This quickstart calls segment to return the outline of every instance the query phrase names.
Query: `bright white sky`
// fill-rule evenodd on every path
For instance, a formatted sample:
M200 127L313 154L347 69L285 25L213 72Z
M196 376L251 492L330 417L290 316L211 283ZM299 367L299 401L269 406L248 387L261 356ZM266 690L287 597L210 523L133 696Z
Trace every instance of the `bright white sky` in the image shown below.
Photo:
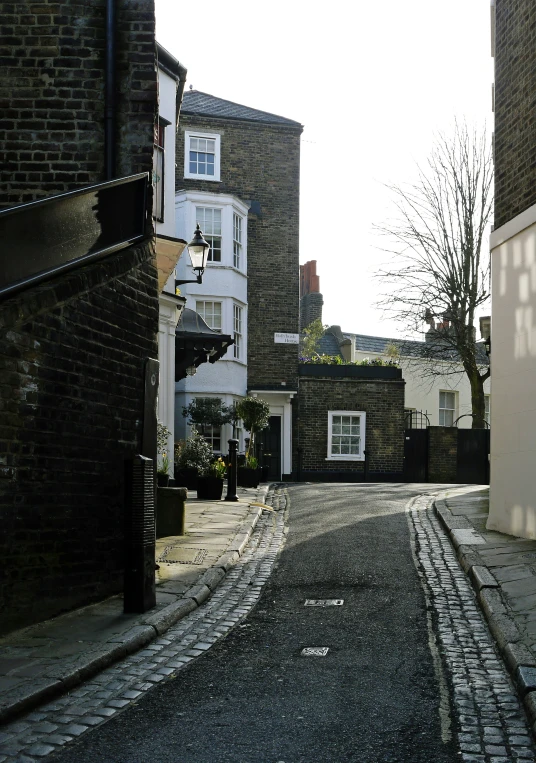
M455 117L492 128L491 89L493 70L490 48L490 0L452 0L440 3L429 0L377 0L371 3L337 0L321 4L297 0L273 0L260 6L248 0L205 0L201 5L170 0L156 0L157 40L188 68L188 85L215 96L297 120L304 125L301 150L300 263L316 259L324 301L323 323L339 324L344 331L399 337L399 327L383 319L374 302L381 288L371 277L383 256L378 248L382 244L372 228L394 214L391 199L385 185L413 180L416 162L424 164L438 130L448 131ZM345 242L343 250L329 243Z

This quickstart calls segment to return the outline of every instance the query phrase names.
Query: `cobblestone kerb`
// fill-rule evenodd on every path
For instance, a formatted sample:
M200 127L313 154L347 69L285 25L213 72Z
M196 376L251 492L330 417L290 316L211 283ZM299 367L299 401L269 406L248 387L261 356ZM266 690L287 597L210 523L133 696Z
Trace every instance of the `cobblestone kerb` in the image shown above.
M212 567L208 568L180 599L152 614L148 612L139 616L135 625L120 637L105 643L98 648L89 651L81 658L74 661L65 661L51 668L48 678L0 698L0 725L81 684L109 666L147 646L180 620L187 616L207 600L241 558L263 512L263 508L251 506L246 518L229 546ZM272 491L268 499L268 486L261 486L254 501L261 504L268 500L278 505L278 491Z
M472 582L476 596L501 655L519 694L531 723L533 735L536 739L536 657L516 623L514 613L504 596L499 583L487 567L478 550L478 546L471 545L471 541L479 538L473 526L466 517L454 515L449 509L445 500L439 498L435 503L435 513L446 530L455 549L460 563Z
M441 696L439 711L442 724L442 736L447 738L454 732L457 737L460 749L460 759L465 763L511 763L515 761L535 761L535 752L526 716L515 689L478 606L471 583L461 568L449 538L444 532L434 508L433 498L421 496L410 502L407 509L415 561L424 589L430 618L429 622L430 644L436 667ZM447 686L450 682L452 689L452 702L448 700Z
M72 691L5 725L0 732L0 763L33 763L55 752L135 702L144 693L162 681L168 680L192 661L206 652L215 642L241 623L258 600L284 542L287 504L287 493L283 488L276 488L266 496L266 502L273 510L266 509L260 514L242 554L230 568L214 594L207 600L169 628L165 633L119 663L106 668Z

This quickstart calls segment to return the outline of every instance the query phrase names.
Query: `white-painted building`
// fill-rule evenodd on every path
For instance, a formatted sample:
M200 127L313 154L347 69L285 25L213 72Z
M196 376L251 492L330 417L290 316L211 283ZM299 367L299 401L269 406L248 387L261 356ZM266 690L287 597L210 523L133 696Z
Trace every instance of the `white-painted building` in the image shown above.
M159 104L158 124L155 130L155 143L153 169L153 214L156 232L156 248L160 295L159 300L159 334L158 338L160 374L157 417L171 431L168 440L168 451L171 477L173 468L175 405L175 333L185 300L175 295L175 267L187 243L177 237L175 217L175 158L176 134L179 116L179 109L187 71L170 53L157 43Z
M181 412L194 398L219 397L225 405L232 405L247 394L247 226L248 206L235 196L193 190L178 192L175 199L177 233L184 236L198 224L211 248L202 284L184 284L180 288L190 308L196 311L213 330L232 336L235 342L217 363L200 366L195 374L177 382L175 390L175 429L177 439L186 437L190 428ZM218 429L211 428L203 432L212 445L214 452L227 452L227 440L236 435L240 442L239 449L243 449L243 431L233 429L231 424ZM184 281L192 276L184 257L177 266L177 278Z
M494 402L491 414L491 464L489 529L527 538L536 539L536 493L533 471L536 460L536 408L534 391L536 387L536 205L533 205L491 233L492 293L492 342L491 361Z
M456 365L451 362L445 364L445 374L433 375L429 373L430 360L421 358L425 342L410 341L342 332L337 326L329 328L322 341L321 351L327 354L340 353L346 360L355 361L378 358L388 359L387 348L393 345L400 349L400 365L405 383L405 411L421 411L427 415L430 426L450 426L455 423L460 428L472 428L470 384L461 364ZM490 404L490 379L484 382L487 418L489 424ZM483 365L487 363L483 343L478 343L478 349ZM433 361L435 371L441 366L441 361Z

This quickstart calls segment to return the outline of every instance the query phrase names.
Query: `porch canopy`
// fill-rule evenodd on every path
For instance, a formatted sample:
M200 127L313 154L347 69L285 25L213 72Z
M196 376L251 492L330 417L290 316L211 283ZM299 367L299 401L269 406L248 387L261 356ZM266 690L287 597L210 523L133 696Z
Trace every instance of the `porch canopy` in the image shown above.
M201 364L206 362L213 363L222 358L230 345L234 344L234 339L230 336L215 331L208 326L198 313L191 309L185 307L176 328L175 339L175 382L187 377L187 369L197 368Z

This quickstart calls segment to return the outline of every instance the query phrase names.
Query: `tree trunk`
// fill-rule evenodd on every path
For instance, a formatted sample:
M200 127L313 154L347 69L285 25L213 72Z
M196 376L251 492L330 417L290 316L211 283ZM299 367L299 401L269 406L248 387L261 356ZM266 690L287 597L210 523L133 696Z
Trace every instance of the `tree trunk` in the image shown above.
M472 428L479 429L487 428L485 417L485 406L484 379L476 369L467 372L470 383L471 391L472 417Z

